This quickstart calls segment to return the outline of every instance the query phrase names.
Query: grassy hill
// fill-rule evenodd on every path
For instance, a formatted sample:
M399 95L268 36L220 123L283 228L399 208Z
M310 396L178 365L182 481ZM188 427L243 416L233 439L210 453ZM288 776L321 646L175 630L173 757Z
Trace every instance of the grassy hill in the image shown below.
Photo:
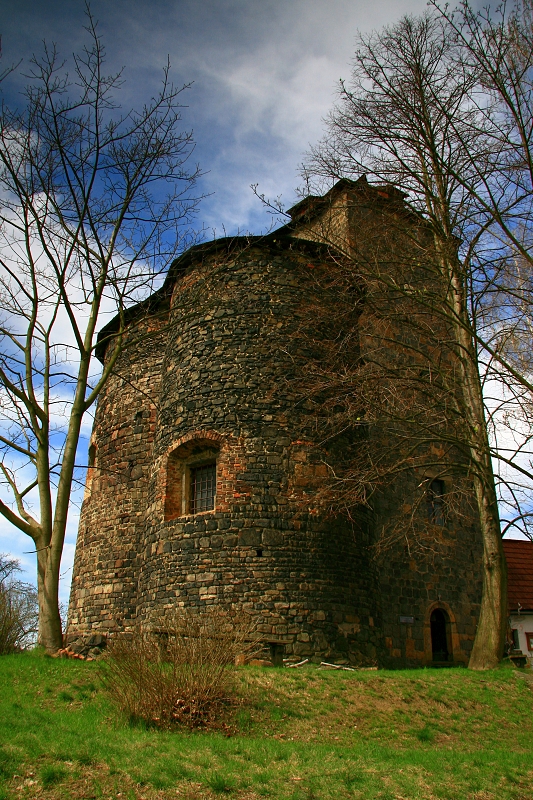
M0 658L0 798L49 798L150 800L215 798L297 800L323 800L349 798L396 800L456 800L531 800L533 796L533 675L507 667L488 673L472 673L462 669L338 672L307 666L297 669L235 668L236 702L228 705L221 716L218 731L162 731L131 724L116 713L101 684L98 664L49 659L37 653Z

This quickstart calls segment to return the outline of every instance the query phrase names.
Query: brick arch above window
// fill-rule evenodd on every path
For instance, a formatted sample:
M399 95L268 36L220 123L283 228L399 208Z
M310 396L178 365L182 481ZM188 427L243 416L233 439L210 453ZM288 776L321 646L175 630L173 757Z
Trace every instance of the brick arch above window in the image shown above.
M199 431L192 434L188 434L179 440L169 454L167 462L165 493L165 520L171 520L184 515L201 513L215 510L217 477L217 464L223 437L211 431Z
M175 453L179 450L181 452L186 452L186 445L194 446L202 442L208 442L220 448L224 440L224 436L218 432L207 429L202 429L187 433L174 442L170 450L169 456Z

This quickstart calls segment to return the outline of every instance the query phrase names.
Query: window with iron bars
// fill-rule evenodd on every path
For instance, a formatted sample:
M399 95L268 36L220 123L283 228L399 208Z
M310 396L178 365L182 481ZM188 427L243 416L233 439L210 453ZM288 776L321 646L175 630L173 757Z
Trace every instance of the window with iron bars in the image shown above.
M213 510L215 506L216 488L216 461L215 462L195 467L190 468L190 513L196 513Z

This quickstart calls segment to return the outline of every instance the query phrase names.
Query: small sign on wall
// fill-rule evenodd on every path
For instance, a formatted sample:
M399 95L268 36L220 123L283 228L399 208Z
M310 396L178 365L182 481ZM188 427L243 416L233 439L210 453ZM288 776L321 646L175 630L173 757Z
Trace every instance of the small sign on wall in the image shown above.
M400 616L399 619L400 623L405 624L414 624L415 620L415 616Z

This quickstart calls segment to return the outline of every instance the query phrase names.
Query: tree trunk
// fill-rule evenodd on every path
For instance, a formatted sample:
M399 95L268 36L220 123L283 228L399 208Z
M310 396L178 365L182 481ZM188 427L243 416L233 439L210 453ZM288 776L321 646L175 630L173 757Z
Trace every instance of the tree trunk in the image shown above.
M495 668L502 658L505 638L507 596L506 565L501 537L498 508L484 409L482 392L472 339L465 330L462 344L468 354L465 360L464 391L465 415L469 422L469 427L476 440L471 446L471 459L473 466L473 482L483 542L483 585L480 612L469 668L479 670Z
M483 588L480 614L473 648L469 664L469 669L480 670L495 668L502 658L505 638L507 611L507 571L500 529L494 510L489 506L497 504L495 493L492 503L488 503L487 488L482 486L481 480L475 479L475 487L483 536L484 551L483 558Z
M52 552L49 546L42 548L38 546L37 558L38 574L38 595L39 611L38 644L46 649L50 653L55 652L63 646L62 625L59 610L58 592L59 584L59 564L55 565L52 558Z
M464 418L470 441L469 446L475 496L484 549L483 562L483 585L480 612L469 668L479 670L495 668L502 659L506 628L507 594L506 565L502 542L498 507L484 407L483 397L476 350L467 312L460 265L450 260L451 289L455 320L455 335L459 350L459 361L461 365L461 386Z
M473 467L473 482L483 542L483 585L480 612L469 668L479 670L495 668L502 658L505 638L507 596L506 565L501 536L498 508L482 394L476 360L473 355L465 359L464 391L465 413L471 433L475 438L471 445L471 460ZM467 342L462 343L470 354L475 348L469 336Z

